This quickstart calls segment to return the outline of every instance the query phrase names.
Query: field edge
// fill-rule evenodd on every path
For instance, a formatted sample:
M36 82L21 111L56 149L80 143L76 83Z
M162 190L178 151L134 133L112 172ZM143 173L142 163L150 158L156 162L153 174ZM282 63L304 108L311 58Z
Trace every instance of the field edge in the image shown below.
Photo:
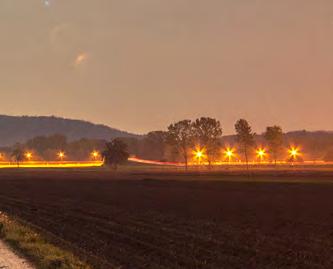
M5 213L0 211L0 239L12 249L16 253L22 257L27 259L36 269L47 269L51 268L58 269L93 269L93 267L80 259L70 251L60 247L51 242L38 230L14 217L9 216Z

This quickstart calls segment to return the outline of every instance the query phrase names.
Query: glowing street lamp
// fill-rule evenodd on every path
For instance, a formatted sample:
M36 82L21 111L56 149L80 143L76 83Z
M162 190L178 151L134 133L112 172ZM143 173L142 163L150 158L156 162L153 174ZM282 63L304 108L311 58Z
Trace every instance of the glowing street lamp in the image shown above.
M25 155L26 158L29 162L32 158L32 153L30 152L26 152Z
M259 157L260 162L262 162L264 158L267 154L265 149L261 148L258 148L256 152L258 159Z
M96 161L99 156L100 156L99 152L95 151L94 150L91 154L92 158Z
M299 155L300 157L300 152L298 148L296 147L292 147L288 150L291 160L294 161L296 160Z
M204 150L199 148L197 148L197 149L193 151L194 157L196 160L197 158L199 165L201 162L201 161L204 157Z
M62 162L65 156L65 153L61 151L57 154L58 156L58 157Z
M224 152L225 157L227 158L229 163L230 163L232 159L235 155L234 152L235 150L231 148L226 148Z

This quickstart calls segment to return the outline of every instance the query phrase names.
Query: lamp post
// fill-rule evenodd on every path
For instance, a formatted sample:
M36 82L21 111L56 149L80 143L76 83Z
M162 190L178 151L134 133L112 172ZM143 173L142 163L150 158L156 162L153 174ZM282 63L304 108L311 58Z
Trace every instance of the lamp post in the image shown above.
M300 152L298 148L296 147L291 147L288 152L289 152L290 157L292 162L292 166L296 160L299 155L300 157Z
M98 161L97 160L100 155L99 152L95 151L94 150L91 154L92 157L94 161Z
M60 161L64 161L63 160L65 157L65 153L61 151L58 153L58 157Z
M235 154L234 153L235 150L231 148L226 148L224 152L225 157L228 159L228 163L230 164L232 159L233 158Z
M257 149L256 153L258 158L261 164L263 162L264 158L266 155L266 150L262 148L258 148L260 149Z
M25 154L25 158L30 162L32 158L32 153L30 152L26 152Z

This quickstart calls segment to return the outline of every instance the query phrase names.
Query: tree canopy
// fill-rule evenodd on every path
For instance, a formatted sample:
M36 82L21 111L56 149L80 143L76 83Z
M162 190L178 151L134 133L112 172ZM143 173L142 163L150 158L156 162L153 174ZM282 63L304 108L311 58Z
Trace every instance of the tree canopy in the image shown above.
M276 164L279 152L281 149L283 145L283 135L282 128L279 126L278 126L274 125L276 126L271 126L267 127L264 136L267 142L269 147L269 152L270 150L273 159L275 163Z
M255 135L252 131L252 129L249 123L244 119L241 119L236 122L235 126L235 130L237 135L237 139L239 144L241 147L244 154L246 163L248 169L248 160L249 148L255 145L254 137Z
M193 123L194 134L195 138L201 147L205 149L209 165L212 163L219 153L220 142L222 135L222 130L221 125L219 121L213 118L206 117L202 117L198 119Z
M104 164L109 165L115 169L117 169L118 165L125 163L128 159L129 158L128 147L121 139L117 138L111 141L106 143L105 148L105 149L102 153L102 155L104 159Z
M189 148L193 145L193 126L191 120L183 120L172 124L168 127L167 139L168 143L175 147L182 156L184 160L185 164L185 166L187 169L188 163Z

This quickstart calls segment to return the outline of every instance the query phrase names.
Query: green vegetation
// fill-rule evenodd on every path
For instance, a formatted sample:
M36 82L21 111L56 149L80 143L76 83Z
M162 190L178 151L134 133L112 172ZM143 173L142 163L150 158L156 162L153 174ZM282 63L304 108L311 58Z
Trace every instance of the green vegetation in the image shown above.
M56 246L50 243L39 233L35 230L27 226L22 224L18 221L10 218L6 215L0 212L0 237L10 246L16 251L20 253L26 257L34 264L37 269L91 269L91 267L80 260L71 253Z

